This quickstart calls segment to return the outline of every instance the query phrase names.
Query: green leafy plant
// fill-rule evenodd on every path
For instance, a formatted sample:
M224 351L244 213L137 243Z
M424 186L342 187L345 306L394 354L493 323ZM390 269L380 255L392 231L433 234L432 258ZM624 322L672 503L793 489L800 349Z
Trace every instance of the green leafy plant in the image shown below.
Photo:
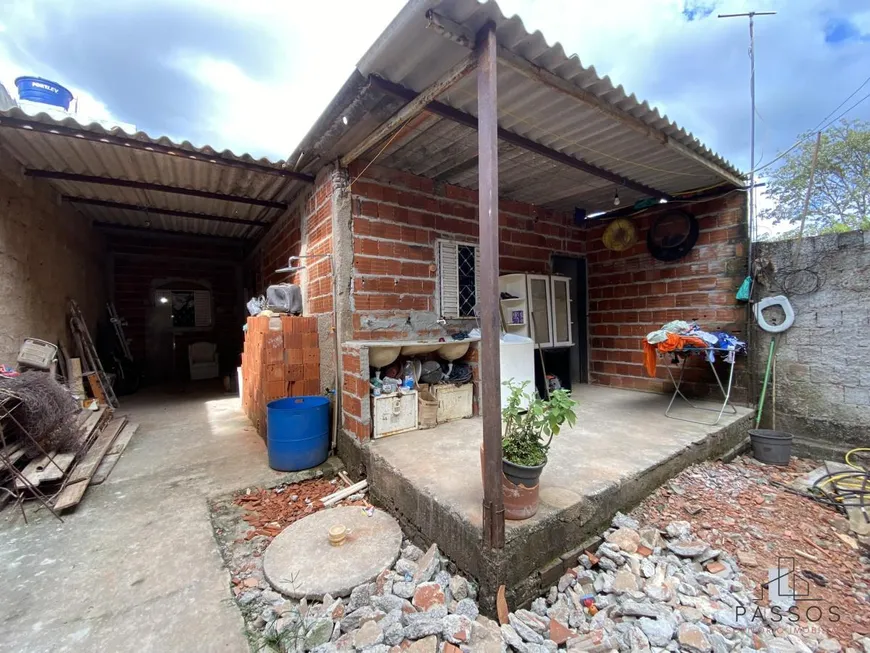
M577 420L574 409L576 402L570 399L567 390L562 389L551 392L549 400L544 400L535 392L525 392L528 381L517 383L511 379L502 383L509 388L511 393L506 406L502 409L502 415L504 428L502 442L504 458L510 462L526 466L538 466L545 463L552 438L559 433L563 425L573 426ZM527 402L527 408L521 407Z

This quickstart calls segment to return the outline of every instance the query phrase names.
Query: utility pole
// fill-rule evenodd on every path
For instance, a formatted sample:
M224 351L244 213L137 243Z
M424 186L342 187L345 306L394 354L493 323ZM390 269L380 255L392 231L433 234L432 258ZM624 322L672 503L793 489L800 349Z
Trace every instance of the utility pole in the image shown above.
M755 104L755 59L754 36L754 16L764 16L775 15L777 12L749 12L733 14L719 14L717 18L732 18L749 17L749 27L750 83L751 118L750 125L750 169L749 192L749 229L748 262L747 276L752 276L752 256L754 231L757 227L755 216L755 119L756 115Z

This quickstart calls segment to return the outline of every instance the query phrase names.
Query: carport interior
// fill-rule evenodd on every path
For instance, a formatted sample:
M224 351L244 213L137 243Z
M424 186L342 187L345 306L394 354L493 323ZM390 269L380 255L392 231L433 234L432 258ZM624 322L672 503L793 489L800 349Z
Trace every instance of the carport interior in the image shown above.
M276 163L152 137L140 132L131 136L118 130L107 131L97 124L81 125L70 118L60 123L44 114L32 116L15 109L0 113L1 199L10 219L2 228L9 250L3 254L19 261L3 268L13 304L1 361L12 365L23 338L35 337L72 347L65 330L68 300L75 300L82 308L98 349L108 359L124 355L108 310L110 303L122 321L132 359L146 383L181 381L204 377L234 377L243 341L244 305L248 296L244 266L246 255L266 230L288 209L288 200L314 180ZM192 373L190 346L206 342L201 358L207 361L212 348L218 365Z

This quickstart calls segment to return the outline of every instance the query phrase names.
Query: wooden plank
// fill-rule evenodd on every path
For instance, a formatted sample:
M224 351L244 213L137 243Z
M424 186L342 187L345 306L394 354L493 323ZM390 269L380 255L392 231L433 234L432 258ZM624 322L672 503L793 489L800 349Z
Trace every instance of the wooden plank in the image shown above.
M405 123L421 113L427 104L435 99L474 69L476 62L476 56L472 52L455 65L444 75L414 97L391 117L341 159L341 167L346 167L374 146L389 136Z
M87 452L84 458L78 463L69 476L66 487L60 492L54 505L54 509L58 512L76 505L80 502L89 483L97 468L105 455L112 446L116 438L126 423L126 416L112 420L99 434L93 445Z
M119 434L110 450L109 449L108 454L118 454L122 453L139 427L138 423L127 422Z
M22 471L23 478L16 478L14 486L18 489L26 489L28 480L32 486L38 486L42 483L60 480L75 458L75 453L64 453L58 454L52 451L50 459L48 455L32 460Z
M89 386L94 397L100 405L108 403L100 380L95 372L87 374Z
M69 483L70 485L82 480L89 480L95 472L99 464L114 442L116 438L125 424L125 418L113 419L101 432L92 446L70 474Z
M90 481L90 485L98 485L105 481L115 466L130 440L140 425L133 423L128 423L121 432L117 438L114 444L102 461Z
M16 462L22 458L25 454L24 449L19 448L11 453L7 453L6 455L8 458L10 465L14 466ZM6 462L0 460L0 470L5 470L7 466Z
M54 505L54 509L58 512L76 505L80 502L89 483L86 479L66 486L58 497Z
M98 485L102 483L107 479L121 455L108 453L103 459L93 476L89 481L89 485Z

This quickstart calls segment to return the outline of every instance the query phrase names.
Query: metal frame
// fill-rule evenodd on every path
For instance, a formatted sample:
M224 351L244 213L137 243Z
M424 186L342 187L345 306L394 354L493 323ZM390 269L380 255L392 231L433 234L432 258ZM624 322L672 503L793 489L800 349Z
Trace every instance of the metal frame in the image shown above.
M11 461L5 454L6 444L6 439L2 428L0 428L0 460L16 479L21 481L25 486L20 492L16 493L5 488L0 488L15 498L15 503L20 508L24 522L28 523L24 505L25 496L23 490L29 490L35 498L53 514L60 522L64 521L51 505L50 498L46 497ZM11 394L5 394L0 397L0 421L8 419L13 422L24 436L28 438L51 463L60 469L54 459L23 426L14 415L12 411L21 403L20 399ZM13 400L19 402L10 409L7 404Z
M55 171L51 170L25 169L24 174L29 177L63 181L104 185L183 195L229 202L233 202L283 210L287 209L287 203L219 193L139 181Z
M693 355L706 355L706 352L729 352L729 349L708 347L704 349L690 350L680 350L668 353L682 357L679 376L675 378L672 371L670 362L666 367L669 376L675 387L672 397L665 411L665 416L676 420L705 425L714 425L718 424L727 408L730 408L729 414L737 415L736 407L730 403L730 396L732 388L735 362L726 362L730 367L728 376L727 387L723 385L714 364L707 360L715 378L718 386L724 398L721 408L715 408L696 405L687 397L683 393L680 389L684 374L686 361ZM678 395L693 409L717 413L716 419L712 422L699 420L695 420L670 414L671 409Z
M164 215L214 222L234 224L257 227L269 227L274 223L260 220L251 220L212 215L186 211L152 207L76 196L64 195L60 198L68 203L80 204L138 212L149 214Z

